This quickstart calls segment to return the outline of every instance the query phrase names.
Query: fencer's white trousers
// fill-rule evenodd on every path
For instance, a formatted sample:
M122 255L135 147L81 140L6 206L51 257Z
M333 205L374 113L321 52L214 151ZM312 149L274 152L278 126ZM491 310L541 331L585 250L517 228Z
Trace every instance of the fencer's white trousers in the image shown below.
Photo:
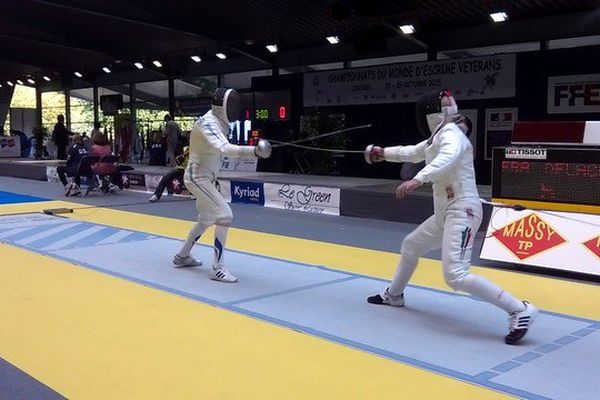
M479 228L482 218L482 206L479 198L462 198L450 203L445 211L437 212L425 221L405 238L402 244L400 264L392 286L392 293L401 293L415 270L419 257L428 251L442 248L442 262L445 279L448 285L456 290L465 290L463 280L469 273L472 252L475 235Z
M195 163L190 163L184 175L184 180L186 187L196 198L196 206L199 213L198 221L204 224L211 225L216 223L223 224L228 224L232 221L233 217L232 211L228 203L215 187L215 179L214 174L208 172L199 165Z

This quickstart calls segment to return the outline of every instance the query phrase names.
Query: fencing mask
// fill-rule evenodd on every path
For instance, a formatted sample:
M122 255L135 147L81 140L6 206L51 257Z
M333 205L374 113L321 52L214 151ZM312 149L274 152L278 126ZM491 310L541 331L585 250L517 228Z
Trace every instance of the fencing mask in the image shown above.
M233 89L217 88L214 93L212 104L212 110L216 117L229 123L240 119L241 115L241 97L238 92Z
M416 106L417 127L422 135L427 138L436 133L443 124L447 121L447 117L458 114L458 108L451 92L447 90L435 90L421 95L418 100Z

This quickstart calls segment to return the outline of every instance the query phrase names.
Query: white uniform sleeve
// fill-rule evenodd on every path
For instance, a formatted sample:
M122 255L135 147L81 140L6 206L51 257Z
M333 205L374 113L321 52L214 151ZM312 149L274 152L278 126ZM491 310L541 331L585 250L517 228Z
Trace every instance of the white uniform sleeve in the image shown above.
M439 177L443 175L457 163L460 159L461 154L465 151L466 148L458 135L463 134L449 129L439 133L437 139L439 142L439 151L435 158L422 169L414 178L424 183L436 181Z
M407 146L384 147L384 159L389 162L411 162L416 163L425 160L425 150L427 146L427 141L423 141L415 145Z
M199 124L195 124L193 130L198 130L201 136L206 144L216 152L220 153L225 156L232 157L237 157L254 156L254 146L240 146L231 144L219 131L219 127L207 122L202 122Z

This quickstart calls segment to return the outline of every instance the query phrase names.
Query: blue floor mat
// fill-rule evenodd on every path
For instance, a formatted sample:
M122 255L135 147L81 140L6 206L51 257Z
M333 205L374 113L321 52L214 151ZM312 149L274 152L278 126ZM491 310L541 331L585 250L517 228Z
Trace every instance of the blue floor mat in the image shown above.
M4 191L0 191L0 204L7 204L18 203L31 202L46 201L50 199L38 197L23 195Z

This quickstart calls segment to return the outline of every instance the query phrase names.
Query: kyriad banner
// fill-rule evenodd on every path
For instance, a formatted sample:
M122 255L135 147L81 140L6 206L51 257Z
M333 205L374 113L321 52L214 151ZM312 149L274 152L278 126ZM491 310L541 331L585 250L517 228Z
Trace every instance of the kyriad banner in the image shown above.
M524 265L529 265L588 274L600 276L600 215L547 211L542 212L532 210L516 211L509 209L494 207L481 252L480 258Z
M340 188L323 187L304 185L264 183L265 201L265 206L269 207L292 210L335 215L340 215Z
M263 206L265 205L265 190L263 182L241 181L236 181L232 180L230 183L231 203L238 203L251 204Z
M513 54L474 58L453 59L430 62L406 63L360 68L335 70L309 73L304 74L304 106L325 106L415 102L421 93L441 88L447 88L452 91L455 97L460 100L482 99L515 97L515 82L516 56Z

